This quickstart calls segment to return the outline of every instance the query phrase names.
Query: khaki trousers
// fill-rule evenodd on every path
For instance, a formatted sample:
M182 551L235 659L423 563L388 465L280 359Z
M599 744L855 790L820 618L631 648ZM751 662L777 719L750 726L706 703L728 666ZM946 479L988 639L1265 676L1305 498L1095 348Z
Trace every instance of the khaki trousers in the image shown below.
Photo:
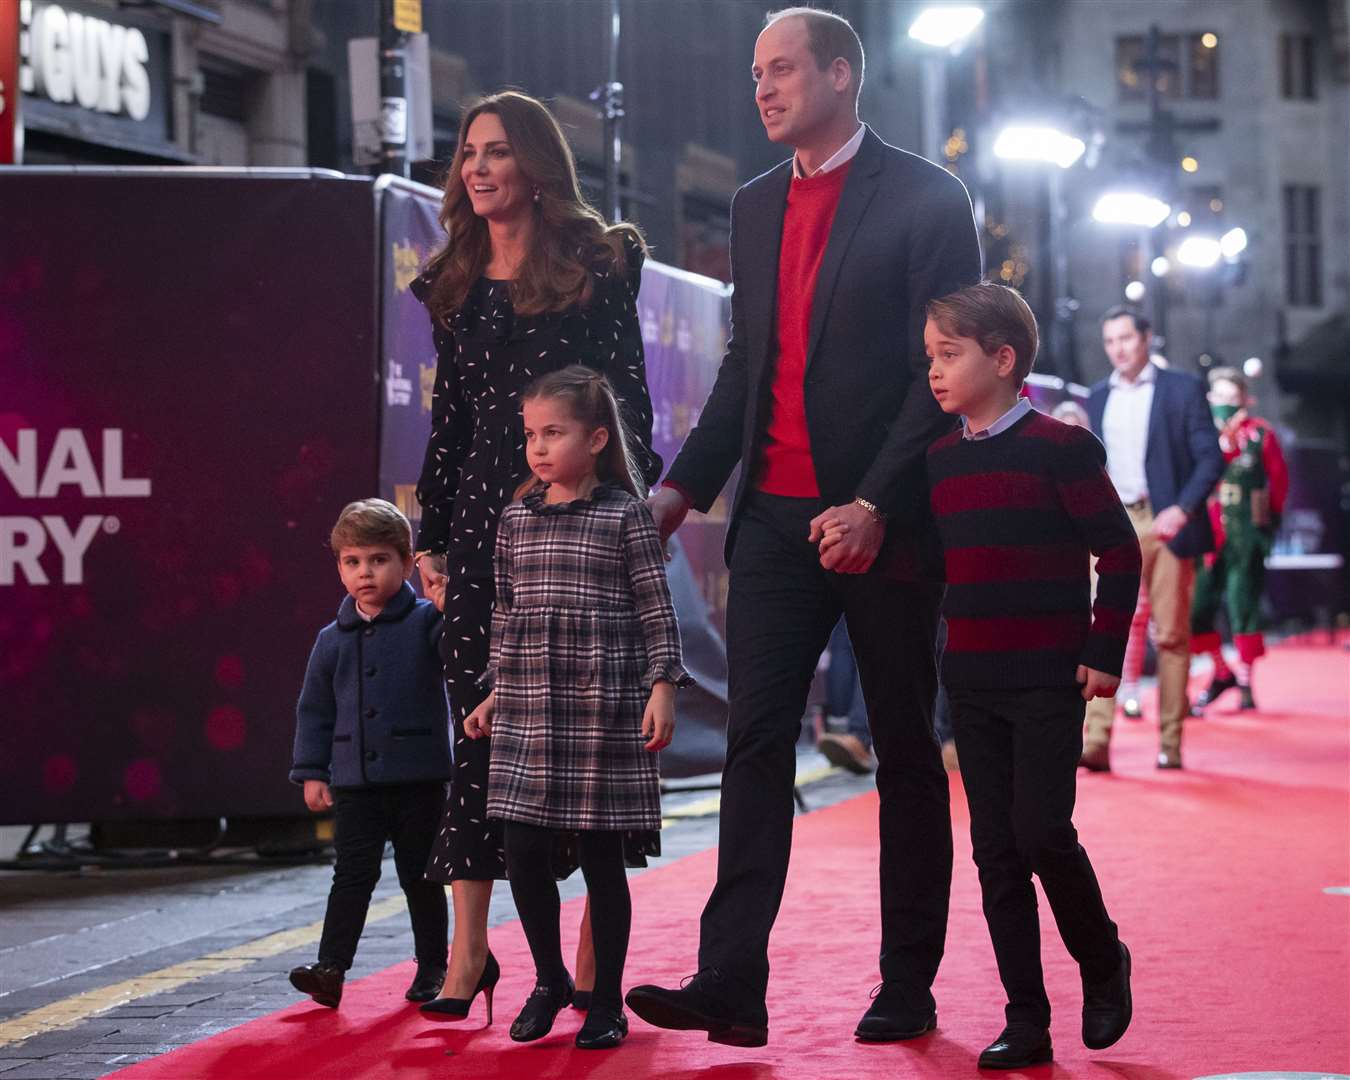
M1180 754L1183 721L1189 709L1187 690L1190 656L1190 615L1195 574L1194 560L1178 558L1162 541L1152 534L1153 512L1146 503L1126 509L1140 541L1142 560L1142 587L1148 592L1156 635L1158 662L1160 753ZM1100 749L1109 746L1116 706L1115 699L1094 698L1086 707L1084 750Z

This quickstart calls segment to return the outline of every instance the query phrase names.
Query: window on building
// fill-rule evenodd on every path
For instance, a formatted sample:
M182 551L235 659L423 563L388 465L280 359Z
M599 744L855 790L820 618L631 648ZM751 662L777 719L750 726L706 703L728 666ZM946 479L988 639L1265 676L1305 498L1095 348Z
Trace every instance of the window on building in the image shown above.
M1318 96L1315 38L1311 35L1291 34L1281 34L1280 39L1280 65L1281 93L1283 98L1295 100L1315 100Z
M237 122L243 122L247 117L250 86L250 77L243 72L222 66L202 64L203 86L200 108L203 113Z
M1283 202L1285 245L1286 302L1292 306L1319 308L1322 304L1322 256L1320 187L1308 185L1284 185Z
M1188 97L1199 99L1216 99L1219 95L1219 39L1215 33L1209 31L1187 35L1188 68Z
M1216 32L1205 31L1185 34L1163 34L1159 36L1157 62L1154 76L1160 97L1173 100L1181 98L1213 99L1219 96L1219 63L1220 43ZM1123 102L1148 100L1150 62L1147 35L1130 35L1116 38L1116 64L1118 99Z

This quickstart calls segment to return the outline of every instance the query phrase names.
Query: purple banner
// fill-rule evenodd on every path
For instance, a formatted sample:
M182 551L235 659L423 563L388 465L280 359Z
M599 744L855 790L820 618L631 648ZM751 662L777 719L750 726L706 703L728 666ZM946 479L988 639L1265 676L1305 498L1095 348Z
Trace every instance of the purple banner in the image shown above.
M0 823L174 819L303 813L297 790L286 781L298 691L314 634L334 615L343 593L326 540L339 508L375 487L374 226L369 181L128 172L120 175L55 175L17 171L0 175L0 202L24 211L0 217L0 790Z

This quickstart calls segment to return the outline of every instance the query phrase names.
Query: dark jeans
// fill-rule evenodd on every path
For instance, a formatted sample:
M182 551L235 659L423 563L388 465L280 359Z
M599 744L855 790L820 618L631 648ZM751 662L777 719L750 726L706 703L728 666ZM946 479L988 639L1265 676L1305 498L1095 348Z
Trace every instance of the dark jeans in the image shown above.
M872 742L864 697L862 693L852 646L844 619L840 619L831 634L828 646L829 660L825 678L826 690L826 710L829 715L847 717L846 732L858 738L869 750Z
M767 942L781 902L790 853L797 740L816 662L842 612L853 644L878 762L876 777L880 799L881 973L915 998L916 1008L931 1000L930 989L944 949L952 860L948 783L933 732L933 705L937 688L934 643L942 586L891 581L875 574L839 575L821 569L816 547L807 541L809 521L826 507L821 500L784 498L754 493L746 504L731 562L727 625L729 680L728 749L723 772L717 883L702 915L699 966L717 968L734 981L746 1007L762 1011L768 976Z
M392 840L398 879L407 900L418 964L447 967L448 912L444 886L424 879L423 874L444 808L445 784L437 782L375 786L367 788L334 789L336 861L318 954L320 961L347 969L352 965L374 887L380 879L385 840Z
M1037 902L1031 874L1038 876L1065 945L1088 981L1100 981L1114 974L1120 962L1118 930L1107 913L1095 874L1072 823L1085 705L1078 688L1001 691L949 690L958 754L970 812L973 855L979 874L984 910L1007 999L1006 1021L1049 1027L1050 1007L1043 983Z
M512 893L535 963L537 983L552 987L564 986L568 977L560 941L560 900L552 863L557 834L551 829L508 821L504 829L507 871ZM593 1003L619 1010L622 1002L622 980L631 927L631 899L626 876L621 831L593 831L578 832L579 860L588 890L596 967Z

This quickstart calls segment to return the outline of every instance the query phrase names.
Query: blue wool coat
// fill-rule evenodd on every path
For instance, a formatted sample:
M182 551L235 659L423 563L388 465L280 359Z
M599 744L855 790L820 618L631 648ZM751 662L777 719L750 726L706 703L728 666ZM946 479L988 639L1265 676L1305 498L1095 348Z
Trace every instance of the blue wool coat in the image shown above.
M336 619L320 631L309 660L299 704L290 781L322 780L339 789L448 779L450 772L449 716L442 665L437 651L443 617L429 601L419 599L406 581L373 622L363 620L351 596L344 598Z

